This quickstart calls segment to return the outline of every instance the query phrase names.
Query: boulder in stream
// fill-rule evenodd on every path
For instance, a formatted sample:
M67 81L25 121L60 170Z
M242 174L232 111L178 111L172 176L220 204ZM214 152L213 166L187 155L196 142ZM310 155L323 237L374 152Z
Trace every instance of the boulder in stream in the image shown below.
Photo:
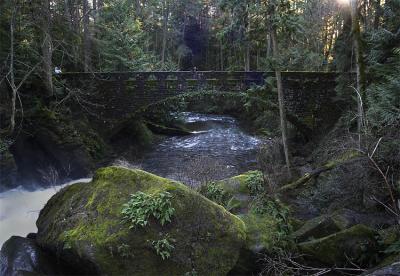
M44 248L58 255L61 259L74 267L79 267L81 273L115 275L182 275L195 272L200 275L225 275L237 264L240 249L244 246L246 238L245 224L240 219L223 208L180 183L159 177L140 170L133 170L120 167L106 167L98 170L91 183L78 183L65 188L52 197L40 214L37 223L38 229L37 242ZM134 219L126 221L121 211L131 206ZM155 200L158 207L154 208L145 201L149 198ZM151 212L146 211L150 205ZM164 217L167 209L168 216ZM132 203L133 198L137 199Z
M0 275L4 276L19 275L59 275L66 271L61 271L61 265L57 264L56 259L45 252L36 244L34 240L17 236L13 236L3 244L0 253Z

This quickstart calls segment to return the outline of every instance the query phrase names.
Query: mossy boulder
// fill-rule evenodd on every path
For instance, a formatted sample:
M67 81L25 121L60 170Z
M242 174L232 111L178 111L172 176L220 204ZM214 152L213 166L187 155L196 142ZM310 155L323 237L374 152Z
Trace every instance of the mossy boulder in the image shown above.
M335 233L342 230L329 215L323 215L306 221L302 227L293 233L293 238L299 242L303 242L312 239L321 238Z
M349 228L355 225L360 224L369 225L373 225L374 220L379 222L379 219L374 216L370 214L365 214L348 209L344 208L329 214L324 214L306 221L302 227L293 233L293 237L299 242L303 242L309 240L324 237Z
M254 196L262 192L264 188L262 184L263 180L262 173L258 171L250 171L243 174L215 182L211 184L207 184L206 186L201 188L200 192L205 195L212 200L215 201L212 194L208 193L208 189L207 185L215 186L213 190L218 190L220 194L220 199L218 203L224 206L231 212L235 214L246 214L250 207L250 205L253 200Z
M360 264L369 264L374 261L379 249L375 238L376 232L368 227L363 225L356 225L350 228L319 239L305 242L298 244L300 251L313 260L316 260L322 263L330 265L345 265L349 261Z
M229 213L222 207L207 199L180 183L159 177L143 171L116 167L106 167L98 170L90 184L78 183L65 188L52 197L40 213L37 223L38 229L37 242L44 248L56 254L64 261L75 267L80 267L83 273L114 275L181 275L194 271L200 275L225 275L233 268L238 259L240 249L244 246L246 238L245 225L239 218ZM172 196L171 203L175 210L170 222L163 225L157 219L150 217L147 226L136 226L130 229L130 224L123 221L122 213L123 205L129 201L130 195L140 192L151 194L169 192ZM170 257L162 259L155 249L153 242L161 240L168 236L173 247L170 251Z
M383 229L379 231L380 241L383 246L388 247L396 243L396 242L399 243L399 251L400 249L400 239L400 225L393 225L393 226Z

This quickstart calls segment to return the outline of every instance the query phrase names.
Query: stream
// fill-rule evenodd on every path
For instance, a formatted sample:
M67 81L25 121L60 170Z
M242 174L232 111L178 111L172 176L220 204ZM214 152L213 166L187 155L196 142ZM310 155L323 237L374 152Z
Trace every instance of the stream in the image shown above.
M239 124L233 117L227 116L192 113L185 112L178 115L185 122L185 126L193 132L191 135L169 137L154 145L135 166L158 175L180 181L195 186L205 181L221 179L235 175L256 168L256 162L255 158L257 149L261 142L258 138L250 135L240 128ZM0 193L0 246L12 235L25 236L29 233L37 231L35 223L40 211L51 196L64 186L79 182L89 182L91 179L80 179L55 187L33 191L27 191L23 187Z

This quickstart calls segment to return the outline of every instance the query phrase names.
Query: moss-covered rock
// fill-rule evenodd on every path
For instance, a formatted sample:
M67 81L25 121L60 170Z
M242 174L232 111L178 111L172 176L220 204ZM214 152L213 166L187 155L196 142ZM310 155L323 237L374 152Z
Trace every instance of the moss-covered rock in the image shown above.
M323 215L306 221L302 227L293 233L293 238L299 242L303 242L312 239L321 238L335 233L341 230L332 218L328 215Z
M81 267L83 273L89 273L113 275L181 275L194 270L200 275L223 275L228 273L238 260L240 248L244 245L246 236L244 223L237 217L229 213L222 207L203 197L180 183L165 179L140 170L133 170L117 167L107 167L97 171L92 182L87 184L81 183L64 188L49 201L41 212L37 222L38 230L37 242L43 247L57 255L66 262L76 267ZM175 210L171 222L163 225L153 217L149 218L149 224L143 227L139 226L129 229L129 225L123 221L121 212L124 204L128 202L131 195L140 191L149 194L168 192L172 195L172 206ZM153 242L162 240L167 236L173 247L170 251L171 255L164 260L158 255Z
M390 227L389 228L383 229L379 231L380 240L381 244L385 247L388 247L392 245L397 242L399 243L399 252L400 250L400 240L400 225L394 225Z
M301 252L311 257L312 259L317 260L325 264L334 265L344 265L349 261L360 264L364 264L373 262L376 256L375 255L378 251L378 246L375 238L376 232L373 230L363 225L356 225L350 228L322 238L298 244L298 246Z
M211 185L215 186L213 190L218 190L221 198L220 202L216 202L224 206L231 212L235 214L245 214L248 212L250 205L253 200L254 196L262 192L264 188L262 184L263 182L262 173L258 171L249 171L249 172L236 176L205 185L205 187L201 187L200 192L205 195L211 200L215 201L210 194L207 195L209 190L207 185Z

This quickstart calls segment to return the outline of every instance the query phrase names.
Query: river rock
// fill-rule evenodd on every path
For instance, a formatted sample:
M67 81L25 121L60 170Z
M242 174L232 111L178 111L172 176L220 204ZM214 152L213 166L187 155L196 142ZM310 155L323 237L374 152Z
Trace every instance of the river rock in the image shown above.
M43 247L51 251L72 266L81 268L81 273L115 275L183 275L188 272L203 275L225 275L233 268L239 258L239 252L246 240L245 225L240 219L223 208L180 183L159 177L140 170L134 170L118 167L106 167L98 170L90 184L78 183L65 188L52 197L40 213L37 223L38 229L37 242ZM139 191L149 194L168 192L172 195L172 206L175 210L171 222L163 225L154 218L149 218L149 224L143 227L135 226L130 230L130 224L124 222L121 212L123 205L129 201L130 195ZM160 241L169 236L170 244L174 247L169 249L171 257L161 258L152 244L156 241Z
M297 244L300 250L300 251L314 260L317 260L325 264L332 265L345 265L348 261L347 256L353 263L362 263L367 262L375 257L374 254L378 253L378 245L375 239L376 232L368 227L363 225L356 225L350 228L325 237Z
M367 276L399 276L400 274L400 260L396 262L381 268L377 269L366 274L364 275Z
M34 274L55 275L60 273L59 268L55 259L48 255L48 254L38 247L34 240L17 236L13 236L3 244L0 253L0 275L5 276Z

